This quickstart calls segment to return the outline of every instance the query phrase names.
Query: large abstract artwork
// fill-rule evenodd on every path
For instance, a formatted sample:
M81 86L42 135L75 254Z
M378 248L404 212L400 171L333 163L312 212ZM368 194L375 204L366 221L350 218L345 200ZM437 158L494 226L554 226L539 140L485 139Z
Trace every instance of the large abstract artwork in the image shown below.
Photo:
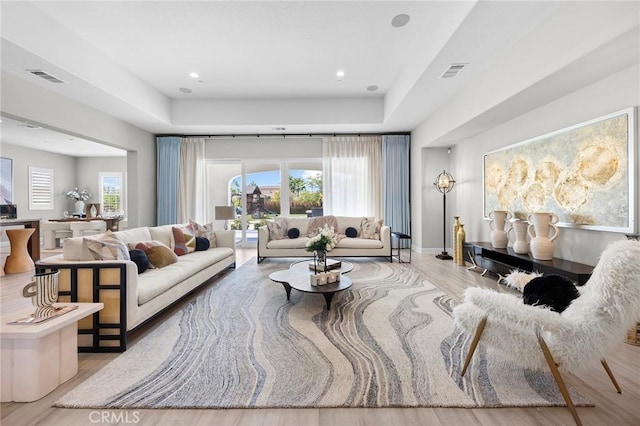
M486 217L492 210L509 210L515 217L524 219L530 212L554 212L560 217L559 226L623 232L636 232L634 206L637 201L634 194L635 158L634 136L635 112L634 107L629 109L532 139L484 155L484 213Z
M0 204L12 204L13 200L13 185L12 181L13 177L12 163L12 159L6 158L0 158Z

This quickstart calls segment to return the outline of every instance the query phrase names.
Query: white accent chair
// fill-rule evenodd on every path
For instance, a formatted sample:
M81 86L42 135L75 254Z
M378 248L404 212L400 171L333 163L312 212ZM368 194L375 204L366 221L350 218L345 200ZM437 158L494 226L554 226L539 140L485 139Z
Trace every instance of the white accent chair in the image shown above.
M101 234L106 232L106 222L101 220L91 220L93 221L81 222L72 222L70 223L74 238L79 237Z
M59 246L63 239L67 238L72 237L72 232L70 226L70 222L50 222L49 221L41 223L41 228L43 232L44 236L44 249L50 250L54 249Z
M536 306L525 305L520 297L510 294L503 294L488 289L470 288L465 291L465 301L453 310L455 325L470 335L474 336L461 373L463 377L469 366L472 371L482 367L469 363L480 340L493 349L490 355L503 357L517 365L538 370L549 368L577 425L582 424L558 368L574 373L586 370L598 364L602 365L619 394L621 390L605 360L605 356L623 342L627 331L640 317L640 241L622 240L610 244L603 253L588 282L579 288L580 294L561 314Z

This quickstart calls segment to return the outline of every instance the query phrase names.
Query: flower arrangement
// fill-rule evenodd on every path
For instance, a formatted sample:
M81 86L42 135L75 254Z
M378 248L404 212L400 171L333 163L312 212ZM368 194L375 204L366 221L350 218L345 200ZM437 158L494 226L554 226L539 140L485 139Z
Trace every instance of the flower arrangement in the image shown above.
M86 188L79 192L77 186L74 190L67 192L66 195L70 198L76 201L85 201L92 197L92 194L89 193L86 189Z
M317 234L309 239L306 244L306 250L310 252L321 251L329 251L335 247L337 239L335 232L333 227L329 227L326 225L319 230Z

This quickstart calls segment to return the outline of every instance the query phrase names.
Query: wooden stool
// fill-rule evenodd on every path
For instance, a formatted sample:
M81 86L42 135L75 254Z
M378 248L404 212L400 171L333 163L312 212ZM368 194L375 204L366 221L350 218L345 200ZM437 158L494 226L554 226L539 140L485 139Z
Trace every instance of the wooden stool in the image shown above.
M13 229L5 230L10 243L10 253L6 260L4 271L6 274L26 272L36 269L34 263L27 249L27 242L35 230L34 228L27 228L23 229Z

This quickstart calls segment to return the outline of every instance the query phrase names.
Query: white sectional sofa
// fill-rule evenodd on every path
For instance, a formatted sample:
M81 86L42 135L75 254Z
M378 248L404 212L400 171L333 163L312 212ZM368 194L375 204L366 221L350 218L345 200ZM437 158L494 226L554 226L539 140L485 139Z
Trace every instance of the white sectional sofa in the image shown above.
M372 218L360 217L332 216L325 216L320 218L316 217L305 218L291 217L277 217L273 222L284 231L280 238L274 238L274 232L270 232L269 226L263 226L258 229L258 264L266 258L285 257L313 257L312 253L306 251L306 242L316 231L314 224L322 223L322 218L329 218L326 222L332 222L331 218L335 218L334 230L338 235L338 241L335 248L328 252L329 257L385 257L391 261L391 228ZM295 238L288 237L290 229L298 229L299 236ZM357 231L356 237L346 237L348 227ZM371 228L374 224L377 228L372 236ZM363 231L363 226L368 228L368 232Z
M139 326L222 271L235 267L236 256L234 231L215 231L216 247L179 256L177 262L158 269L148 269L139 275L137 264L130 260L96 260L83 244L83 237L66 239L63 246L63 254L43 259L37 263L38 271L59 270L59 302L101 302L105 305L104 309L84 323L79 323L79 346L81 350L105 352L126 350L126 333ZM125 244L153 241L158 241L171 248L176 247L171 227L175 225L133 228L111 234Z

